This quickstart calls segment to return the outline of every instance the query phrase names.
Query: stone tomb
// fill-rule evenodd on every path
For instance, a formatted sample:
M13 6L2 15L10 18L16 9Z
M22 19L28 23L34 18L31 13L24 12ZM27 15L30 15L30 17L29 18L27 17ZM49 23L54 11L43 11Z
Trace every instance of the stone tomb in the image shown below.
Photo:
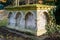
M42 35L46 33L46 29L45 28L47 24L47 18L46 14L50 14L49 13L50 10L55 8L55 6L41 5L39 4L35 5L37 4L33 5L24 5L17 7L6 7L5 9L8 15L8 23L7 27L10 28L18 30L18 31L29 32L33 34L38 36Z

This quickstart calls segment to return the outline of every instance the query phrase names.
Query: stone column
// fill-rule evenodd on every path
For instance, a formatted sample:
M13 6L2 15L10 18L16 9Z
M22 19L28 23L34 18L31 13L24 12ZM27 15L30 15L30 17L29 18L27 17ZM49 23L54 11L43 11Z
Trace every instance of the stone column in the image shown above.
M17 0L15 0L15 6L17 6Z
M28 5L30 2L30 0L28 0Z
M19 0L15 0L15 6L19 6Z
M17 6L19 6L19 1L21 0L17 0Z
M30 3L30 0L27 0L25 1L27 5L28 4Z

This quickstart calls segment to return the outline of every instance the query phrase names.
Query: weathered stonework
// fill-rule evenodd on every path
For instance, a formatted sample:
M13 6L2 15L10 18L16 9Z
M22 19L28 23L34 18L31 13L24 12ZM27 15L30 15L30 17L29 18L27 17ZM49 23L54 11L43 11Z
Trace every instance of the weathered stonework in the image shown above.
M38 36L42 35L46 33L46 28L45 30L47 23L47 18L46 14L51 14L48 12L52 10L51 9L53 10L55 7L56 6L52 6L44 5L36 4L34 5L24 5L17 7L6 7L5 9L8 15L7 19L8 17L8 22L7 27L10 28L14 29L25 32L29 32L33 34Z

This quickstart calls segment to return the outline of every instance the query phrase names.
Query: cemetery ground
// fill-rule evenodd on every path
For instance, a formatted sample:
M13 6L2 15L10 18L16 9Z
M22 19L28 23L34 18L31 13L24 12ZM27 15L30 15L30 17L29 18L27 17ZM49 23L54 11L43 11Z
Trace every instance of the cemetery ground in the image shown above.
M43 40L45 37L43 38L43 36L40 37L35 36L34 35L32 36L33 35L28 33L26 34L27 33L19 32L20 33L16 32L16 30L15 31L12 31L4 27L2 27L0 28L0 40ZM29 34L29 35L28 35Z
M53 34L50 36L46 35L46 34L38 37L28 33L30 35L25 35L27 34L22 32L20 33L16 32L16 29L15 32L7 29L8 28L2 27L0 29L0 40L60 40L60 34L59 33Z

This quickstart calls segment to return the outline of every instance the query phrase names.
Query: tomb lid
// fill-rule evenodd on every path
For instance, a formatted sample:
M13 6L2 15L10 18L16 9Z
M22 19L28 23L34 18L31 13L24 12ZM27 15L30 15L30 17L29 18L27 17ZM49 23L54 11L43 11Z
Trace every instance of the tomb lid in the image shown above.
M50 8L51 9L57 7L55 6L48 5L38 4L32 4L28 5L22 5L17 7L15 6L9 6L4 8L7 10L37 10L39 8L43 8L43 10L46 8Z

